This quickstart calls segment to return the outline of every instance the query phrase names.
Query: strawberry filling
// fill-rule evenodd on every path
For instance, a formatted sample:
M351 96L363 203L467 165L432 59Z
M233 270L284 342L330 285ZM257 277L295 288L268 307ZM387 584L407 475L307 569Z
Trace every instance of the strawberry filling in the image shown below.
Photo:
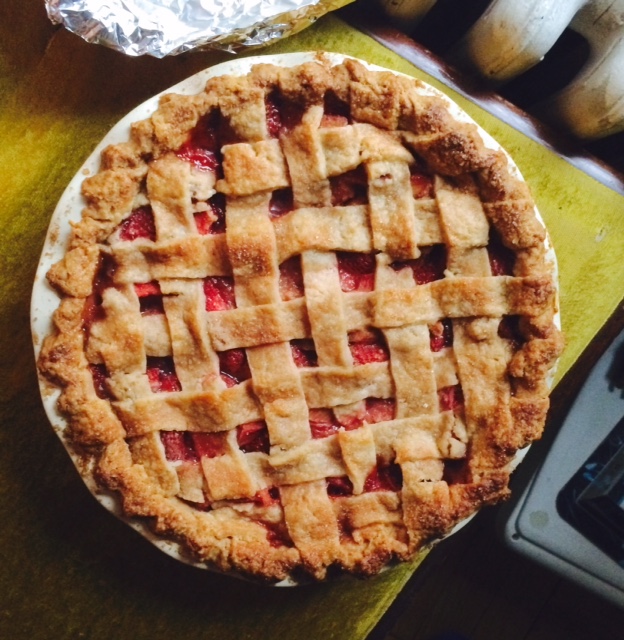
M389 360L389 354L382 332L376 329L368 329L366 330L359 330L349 333L349 346L355 365L362 365L374 362L381 362Z
M193 442L191 433L180 431L160 431L160 437L165 450L165 455L167 460L172 461L197 462L198 458Z
M332 195L332 206L338 206L363 205L368 203L368 183L364 165L359 165L357 168L334 177L330 177L330 184Z
M400 466L397 463L385 464L379 459L377 464L372 470L367 477L364 484L364 492L387 491L399 492L402 487L402 474ZM337 498L353 495L353 486L348 476L326 477L327 491L330 498Z
M147 239L152 241L156 241L156 231L153 213L150 206L142 206L132 211L129 217L122 221L120 228L120 239L124 241L133 241L137 239Z
M445 348L452 346L453 342L453 329L451 321L448 318L438 322L429 328L430 338L430 347L432 352L438 352Z
M237 348L218 353L220 365L220 374L222 379L228 388L236 385L245 380L251 378L251 373L248 364L245 350L241 348Z
M370 424L375 423L389 421L394 419L396 412L396 403L394 399L366 398L366 414L365 421Z
M104 364L89 364L89 369L91 373L95 392L98 398L103 399L113 399L108 389L106 382L108 376L108 372Z
M279 279L279 284L280 296L282 300L287 301L302 297L304 294L304 284L300 256L295 256L282 263L279 267L280 272Z
M233 277L213 276L204 279L203 287L206 300L205 307L207 311L216 311L227 310L236 308Z
M275 548L284 547L282 546L292 547L293 545L292 541L285 526L280 523L268 522L260 520L256 520L257 523L265 528L267 532L267 540L271 547Z
M245 453L258 452L269 453L270 447L270 441L267 426L264 421L256 421L244 424L237 427L237 442L240 449Z
M341 426L331 409L323 408L318 408L309 410L309 418L311 431L313 439L318 439L327 437L337 432Z
M444 272L446 268L447 258L445 245L440 244L422 248L420 257L416 259L403 261L399 261L392 263L391 267L396 271L409 267L412 271L414 280L417 285L425 284L437 280L444 278Z
M389 358L387 349L384 345L377 343L370 344L366 343L349 344L349 346L354 360L354 364L359 365L369 364L370 363L387 361Z
M364 484L364 492L383 491L392 491L396 492L401 490L403 481L401 467L395 463L386 464L382 461L378 459L377 464L369 474Z
M259 490L253 497L253 502L259 506L266 507L276 504L280 503L280 495L278 487L270 487Z
M189 162L199 170L216 172L220 165L219 150L221 145L217 139L217 133L216 129L218 114L212 112L202 117L190 133L186 142L177 150L176 155L180 158Z
M438 394L440 409L440 411L453 411L464 406L464 400L462 390L460 385L446 386L438 390Z
M353 413L337 415L332 409L326 408L310 409L309 414L310 426L313 438L318 439L330 436L342 429L347 431L356 429L362 426L365 422L369 424L391 420L395 417L395 403L394 399L367 398L361 409Z
M341 413L335 416L336 423L345 430L352 430L361 427L365 422L369 424L388 421L394 419L396 408L396 404L394 399L371 398L366 399L357 411L347 414Z
M416 169L411 169L410 176L410 180L413 196L415 199L428 198L433 198L434 194L433 177L423 172L421 172Z
M288 188L283 189L278 189L272 192L271 198L269 204L269 211L271 218L278 218L294 210L294 199L292 189Z
M270 138L278 138L282 125L280 113L275 100L273 96L267 96L265 100L265 106L267 127Z
M314 367L318 366L318 356L316 352L313 340L309 339L291 340L291 352L296 366L300 368L307 367Z
M283 101L278 92L274 91L265 100L267 129L270 137L275 138L279 137L280 133L290 130L300 124L304 113L304 107L293 101Z
M154 296L158 296L162 295L159 283L156 281L152 281L145 283L135 283L134 287L138 297L141 298Z
M101 304L101 297L96 294L92 294L85 299L82 315L83 330L88 333L93 323L104 318L104 313Z
M99 258L99 263L93 283L92 292L85 300L82 314L83 330L88 334L93 323L104 318L104 312L102 306L102 293L107 288L113 286L113 277L116 268L111 256L102 253Z
M219 162L217 155L214 151L197 146L191 141L187 141L179 148L176 154L179 158L187 161L200 170L216 172Z
M493 276L513 275L515 263L515 253L510 249L504 246L500 236L493 227L491 228L489 242L487 248L491 271Z
M172 392L176 392L181 390L181 384L175 372L173 358L169 357L153 357L147 356L147 374L151 389L153 393Z
M222 194L216 194L208 200L209 209L194 214L194 217L198 233L201 235L208 235L224 233L226 228L225 213L225 196Z
M372 292L374 288L376 261L374 254L337 252L338 268L341 287L343 292Z
M146 283L138 283L134 285L135 290L139 299L141 315L151 315L164 313L163 296L159 285L157 281L153 281Z

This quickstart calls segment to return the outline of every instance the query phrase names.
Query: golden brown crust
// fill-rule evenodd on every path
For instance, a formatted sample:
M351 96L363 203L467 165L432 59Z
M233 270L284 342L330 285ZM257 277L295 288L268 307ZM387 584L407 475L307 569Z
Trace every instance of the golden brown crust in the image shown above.
M277 581L301 569L320 580L333 565L360 575L373 575L393 559L405 560L481 506L507 497L508 466L515 452L540 436L548 406L547 377L563 345L555 325L556 285L544 248L546 235L528 191L503 152L486 148L474 124L456 121L443 98L421 91L419 83L387 72L373 72L351 59L336 67L320 60L289 69L260 64L244 78L217 77L198 96L165 95L153 116L132 126L130 141L104 149L100 172L82 183L86 205L82 219L74 228L66 256L47 275L63 297L39 360L39 370L61 389L59 409L67 415L71 439L92 449L100 483L120 493L127 515L149 517L159 535L176 539L201 562ZM229 140L218 150L223 175L197 168L179 152L195 128L216 112ZM319 438L310 437L311 411L332 411L343 419L362 414L369 399L395 403L395 413ZM349 293L341 289L336 252L376 254L375 290ZM162 431L218 437L217 453L169 459ZM350 335L381 331L390 361L353 362ZM410 265L441 243L447 245L444 275L415 287ZM361 167L368 181L366 202L335 203L334 180ZM181 389L152 394L146 370L149 358L172 359ZM220 374L219 353L245 348L251 379L227 388ZM203 279L232 279L238 308L206 311ZM137 208L150 204L156 239L123 240L119 227ZM237 440L237 426L265 420L271 449L243 451ZM511 273L493 276L488 258L491 226L516 259ZM213 215L209 199L224 194L226 234L200 235L196 216ZM282 298L279 266L296 256L306 297ZM267 111L271 99L294 104L302 118L272 134ZM319 366L297 368L291 354L291 341L314 341ZM135 285L149 286L158 281L164 312L145 315ZM269 213L273 191L293 190L293 210L274 218ZM325 96L349 103L348 125L333 116L323 125ZM431 337L444 321L453 324L453 343L432 351ZM413 172L431 177L431 191L418 196L413 190ZM517 318L516 336L500 336L501 321L509 315ZM459 387L464 397L454 406L441 405L445 392ZM104 373L103 390L94 385L93 368ZM394 479L374 480L379 469L395 473Z

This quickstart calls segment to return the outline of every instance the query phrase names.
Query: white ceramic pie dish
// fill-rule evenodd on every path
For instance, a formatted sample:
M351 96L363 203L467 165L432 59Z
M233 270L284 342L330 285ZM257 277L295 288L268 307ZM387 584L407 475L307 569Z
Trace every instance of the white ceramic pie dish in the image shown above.
M51 266L63 257L71 233L71 224L80 220L84 203L81 193L81 184L85 178L96 173L99 169L101 152L107 146L128 140L131 123L147 118L157 109L160 96L172 92L189 95L200 92L209 78L225 74L246 75L253 65L260 62L283 66L295 66L318 58L319 53L292 53L272 56L259 56L225 62L200 72L142 103L119 121L96 147L69 184L61 198L51 219L34 282L31 304L31 325L35 355L38 359L42 342L52 329L51 316L60 303L60 295L47 283L46 274ZM155 536L144 521L124 516L117 495L98 486L93 476L93 470L85 467L84 460L77 454L67 436L67 422L57 409L59 390L40 374L39 379L40 390L44 408L53 428L65 447L86 485L95 498L108 510L140 533L162 551L179 560L205 569L207 565L194 561L177 543ZM473 123L472 119L457 105L443 94L432 87L425 86L424 92L443 97L449 106L452 115L458 120ZM479 132L485 144L492 149L502 149L491 136L479 127ZM551 263L556 278L557 268L555 255L547 236L547 258ZM341 63L346 56L333 54L322 54L333 64ZM518 452L513 462L514 466L519 463L528 448ZM280 586L291 586L299 583L294 580L288 579L276 584ZM380 71L381 67L359 61L371 69ZM520 173L510 157L510 165L520 178ZM456 525L451 534L466 523L468 519ZM543 222L536 209L537 218Z

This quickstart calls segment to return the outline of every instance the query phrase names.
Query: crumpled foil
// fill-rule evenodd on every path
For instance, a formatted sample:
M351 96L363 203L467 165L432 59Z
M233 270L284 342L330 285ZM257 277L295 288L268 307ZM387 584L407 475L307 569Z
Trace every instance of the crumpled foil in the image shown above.
M264 46L303 29L324 14L347 4L352 0L50 0L45 0L47 13L52 23L61 24L87 41L107 46L131 56L149 55L160 58L199 48L233 52Z

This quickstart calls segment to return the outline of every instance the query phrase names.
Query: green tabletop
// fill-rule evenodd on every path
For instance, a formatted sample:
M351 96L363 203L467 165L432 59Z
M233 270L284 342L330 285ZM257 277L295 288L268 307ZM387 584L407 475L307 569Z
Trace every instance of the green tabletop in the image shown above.
M86 42L47 21L42 0L2 0L0 7L0 233L1 346L0 526L0 638L170 638L193 639L331 638L349 640L366 637L419 564L400 566L366 582L349 578L329 583L293 588L268 588L196 569L172 560L100 507L85 488L46 419L39 397L28 318L31 286L49 219L63 189L99 140L122 115L145 99L207 66L232 57L228 54L197 52L163 60L134 59ZM623 297L624 263L620 257L624 239L624 198L591 179L560 158L463 99L450 94L511 152L532 188L550 231L560 262L562 318L569 343L559 370L559 377L569 368ZM426 75L335 17L327 16L305 31L262 51L268 53L321 49L349 54L426 79Z

